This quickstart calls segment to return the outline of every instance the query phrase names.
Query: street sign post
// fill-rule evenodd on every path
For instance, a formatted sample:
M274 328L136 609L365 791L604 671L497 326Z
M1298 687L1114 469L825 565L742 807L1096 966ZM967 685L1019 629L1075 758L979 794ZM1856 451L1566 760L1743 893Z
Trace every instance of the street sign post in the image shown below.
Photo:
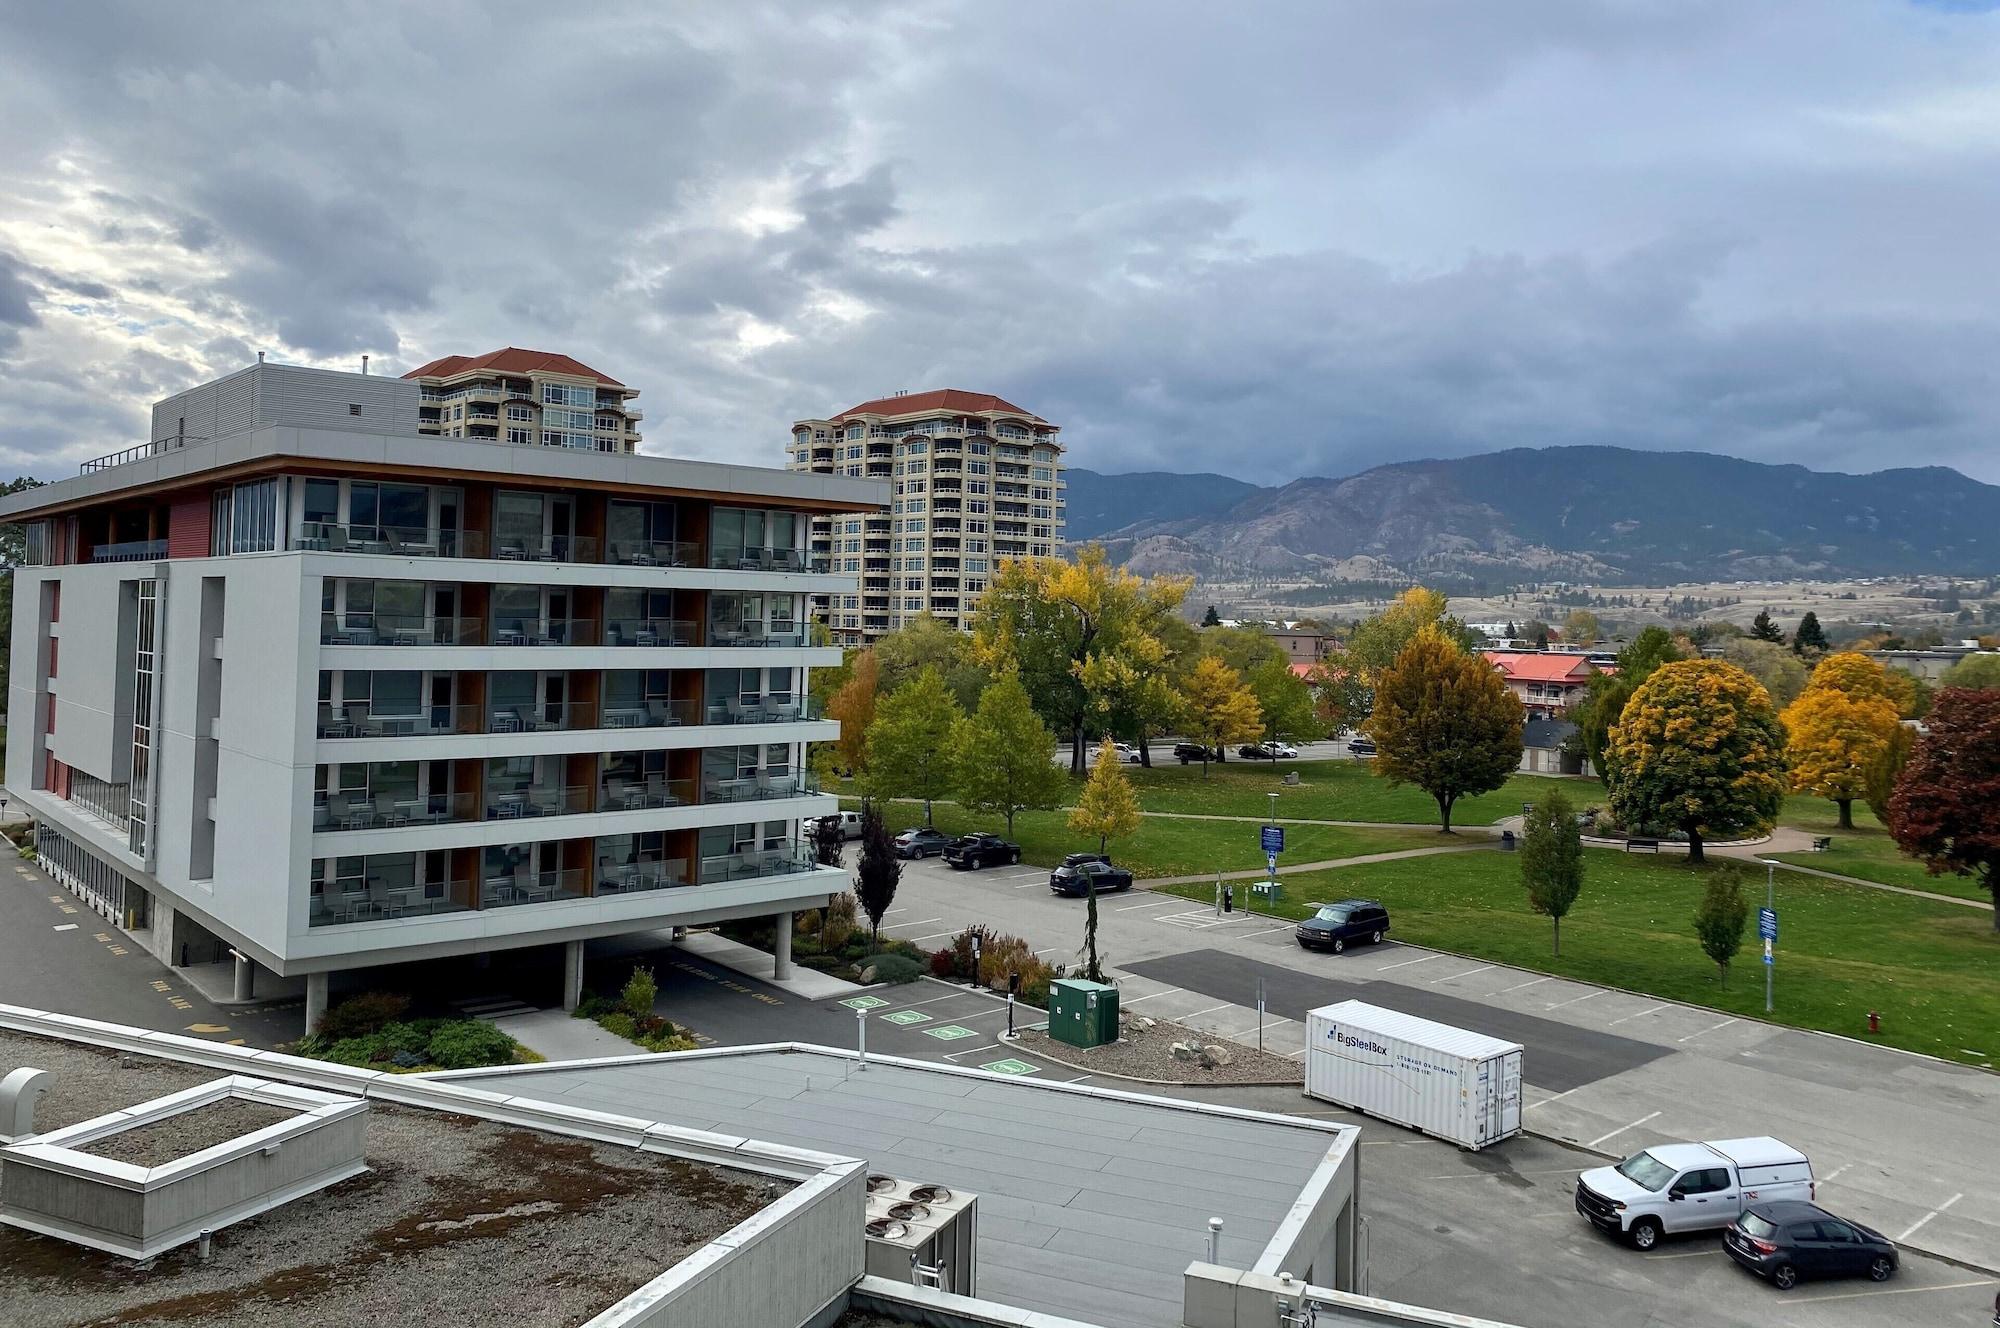
M1285 838L1284 827L1279 825L1263 825L1261 829L1260 842L1262 851L1273 857L1284 850Z
M1763 941L1766 973L1766 1014L1773 1012L1774 945L1778 935L1778 917L1775 907L1775 861L1764 860L1767 870L1767 904L1759 910L1759 934Z
M1767 907L1759 909L1759 936L1766 941L1775 941L1778 937L1778 918L1774 909Z

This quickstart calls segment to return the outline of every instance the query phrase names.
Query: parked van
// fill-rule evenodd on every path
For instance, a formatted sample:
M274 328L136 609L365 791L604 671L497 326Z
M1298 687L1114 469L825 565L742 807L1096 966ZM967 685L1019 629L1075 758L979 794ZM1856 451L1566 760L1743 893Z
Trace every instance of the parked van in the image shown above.
M1750 1204L1789 1200L1812 1202L1817 1191L1809 1160L1797 1150L1769 1136L1700 1143L1658 1145L1632 1155L1615 1165L1581 1172L1575 1193L1575 1209L1602 1230L1626 1236L1639 1250L1652 1250L1664 1233L1728 1228Z

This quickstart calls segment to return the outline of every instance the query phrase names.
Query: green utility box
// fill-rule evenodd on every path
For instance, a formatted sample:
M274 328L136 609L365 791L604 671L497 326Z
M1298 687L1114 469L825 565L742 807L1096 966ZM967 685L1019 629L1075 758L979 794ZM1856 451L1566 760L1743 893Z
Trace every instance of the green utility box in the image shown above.
M1059 979L1050 984L1050 1035L1058 1041L1084 1048L1106 1045L1116 1042L1119 1036L1119 1014L1118 993L1115 987L1081 980Z

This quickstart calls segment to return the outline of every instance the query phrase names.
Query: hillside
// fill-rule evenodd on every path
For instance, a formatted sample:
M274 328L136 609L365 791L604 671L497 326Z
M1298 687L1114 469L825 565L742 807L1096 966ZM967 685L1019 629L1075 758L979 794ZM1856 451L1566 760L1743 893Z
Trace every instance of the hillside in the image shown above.
M1277 489L1255 490L1222 513L1150 514L1103 533L1114 553L1144 571L1186 571L1208 576L1255 572L1346 578L1452 572L1595 580L1867 576L1927 572L1978 572L2000 567L2000 490L1945 468L1900 469L1859 476L1756 463L1707 453L1660 453L1605 447L1512 450L1464 458L1391 464L1343 479L1303 478ZM1128 498L1136 501L1147 489L1134 485Z
M1252 495L1265 491L1250 483L1217 474L1182 474L1166 472L1138 472L1110 475L1084 469L1066 468L1067 491L1066 538L1084 541L1138 522L1174 521L1220 514Z

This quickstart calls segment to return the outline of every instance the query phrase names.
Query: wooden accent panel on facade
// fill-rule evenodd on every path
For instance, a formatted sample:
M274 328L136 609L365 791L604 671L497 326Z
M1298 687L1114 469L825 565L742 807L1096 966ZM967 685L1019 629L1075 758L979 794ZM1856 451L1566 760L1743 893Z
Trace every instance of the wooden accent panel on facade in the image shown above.
M203 488L174 495L169 511L167 534L169 558L208 557L211 553L212 493Z

